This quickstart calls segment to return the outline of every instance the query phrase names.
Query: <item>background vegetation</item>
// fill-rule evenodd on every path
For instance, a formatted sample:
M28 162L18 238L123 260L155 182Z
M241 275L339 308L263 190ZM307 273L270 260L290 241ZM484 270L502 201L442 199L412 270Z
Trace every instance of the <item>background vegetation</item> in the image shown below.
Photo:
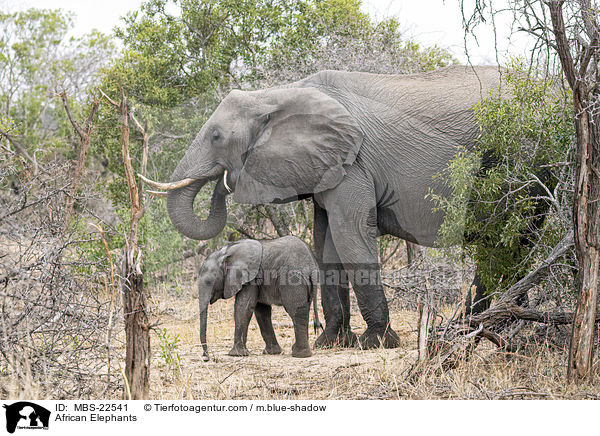
M474 111L481 133L476 142L476 150L460 150L443 175L453 189L453 195L447 198L430 194L445 215L438 242L440 246L463 245L462 255L472 258L476 263L477 273L490 294L506 290L526 275L539 260L547 255L573 224L571 212L573 179L572 157L575 141L572 109L567 103L570 93L562 90L559 83L541 72L531 71L523 61L514 60L505 75L505 95L493 94L482 100Z
M90 117L95 98L127 96L131 111L149 137L147 173L154 180L166 180L189 144L224 95L234 88L254 89L288 83L327 68L382 73L416 73L457 63L446 49L422 46L403 37L398 19L375 20L360 10L360 0L149 0L127 15L111 36L94 32L79 38L66 38L74 22L67 12L55 10L0 11L0 307L0 396L67 398L117 396L122 388L123 312L118 287L122 252L129 223L129 198L121 154L120 116L116 107L104 101ZM452 321L462 307L447 308L464 298L473 274L473 259L491 295L503 292L541 263L572 223L574 133L571 110L559 78L532 69L525 61L515 61L506 75L508 99L492 94L475 109L481 132L475 154L460 150L446 173L454 196L434 199L446 215L439 245L459 245L463 249L429 250L419 264L408 267L399 239L382 237L378 246L394 324L403 326L403 347L414 342L414 309L430 295L440 307L439 317ZM213 240L200 243L184 239L170 224L163 201L148 198L140 229L144 273L151 290L150 304L157 351L154 356L163 384L153 388L153 394L190 398L281 398L298 397L347 398L355 393L354 384L369 386L363 398L487 398L511 396L510 382L521 369L512 360L509 373L487 363L503 365L507 362L485 348L481 362L463 372L425 373L419 385L403 378L409 368L398 361L415 353L379 351L353 358L366 370L346 373L355 364L339 360L335 351L323 358L329 371L319 389L302 387L306 380L291 381L284 391L274 387L264 362L249 361L235 378L222 372L230 367L213 361L207 376L194 383L186 375L197 369L195 336L194 265L212 248L242 237L269 238L293 233L311 244L312 204L305 201L284 205L247 206L231 203L225 232ZM572 253L553 269L548 282L530 294L536 311L572 308L574 259ZM508 324L512 338L525 331L536 340L545 335L544 355L564 360L567 333L557 326L542 331L524 323ZM72 184L82 142L66 114L61 93L76 121L91 120L91 141L81 184ZM132 165L137 172L142 168L143 140L139 129L130 123ZM553 397L559 382L554 362L545 380L531 380L533 392L548 389ZM203 189L196 200L199 214L207 213L210 189ZM475 390L467 383L487 373L497 378ZM208 337L217 350L225 343L213 328ZM353 328L364 328L353 301ZM214 325L227 331L225 308ZM64 220L70 201L75 205L71 220ZM545 362L527 360L530 370ZM290 328L279 315L279 328Z

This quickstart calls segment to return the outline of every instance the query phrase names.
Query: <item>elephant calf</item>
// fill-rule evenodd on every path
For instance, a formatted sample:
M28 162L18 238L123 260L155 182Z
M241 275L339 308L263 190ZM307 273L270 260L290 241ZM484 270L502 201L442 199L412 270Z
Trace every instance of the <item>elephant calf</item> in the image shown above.
M233 356L245 356L249 355L246 345L248 325L254 312L265 344L264 354L280 354L282 350L277 341L273 328L271 317L271 305L282 305L292 319L295 333L295 342L292 348L292 357L308 357L312 355L308 340L308 326L311 300L313 302L315 332L320 325L317 312L317 286L319 269L311 250L304 242L292 235L277 239L261 241L246 239L232 243L209 255L200 268L198 285L199 293L200 323L200 336L205 359L209 358L206 337L207 315L208 305L222 298L226 299L235 296L234 316L235 322L234 344L228 355Z

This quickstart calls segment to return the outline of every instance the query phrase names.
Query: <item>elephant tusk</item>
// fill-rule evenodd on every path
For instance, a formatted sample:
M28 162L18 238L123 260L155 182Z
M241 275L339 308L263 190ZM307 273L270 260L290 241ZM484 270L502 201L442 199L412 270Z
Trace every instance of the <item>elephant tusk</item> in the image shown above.
M230 193L232 192L232 191L227 182L227 179L228 171L226 170L225 169L223 179L224 185L229 194Z
M167 197L168 193L166 192L161 191L157 191L147 190L146 192L156 197Z
M163 191L169 191L179 189L194 183L198 179L187 178L176 182L166 183L161 183L153 181L147 178L140 174L137 174L139 178L149 185L155 188L159 189Z

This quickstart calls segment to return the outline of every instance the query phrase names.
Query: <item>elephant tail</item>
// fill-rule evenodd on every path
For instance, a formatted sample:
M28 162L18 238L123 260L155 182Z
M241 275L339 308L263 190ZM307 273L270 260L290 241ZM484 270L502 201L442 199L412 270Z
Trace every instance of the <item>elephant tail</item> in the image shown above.
M309 281L310 279L311 291L311 296L313 304L314 316L314 328L315 334L318 334L319 327L322 331L324 329L319 319L318 314L318 305L317 301L318 293L317 288L319 280L314 273L310 275Z

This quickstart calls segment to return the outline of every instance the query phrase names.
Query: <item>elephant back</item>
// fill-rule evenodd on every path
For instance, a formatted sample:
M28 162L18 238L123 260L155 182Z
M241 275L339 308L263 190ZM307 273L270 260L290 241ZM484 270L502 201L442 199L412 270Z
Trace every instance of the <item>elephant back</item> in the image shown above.
M263 260L262 265L263 277L266 283L273 283L277 285L290 284L294 284L311 285L311 276L318 274L318 268L313 253L306 243L294 236L287 236L276 239L260 241L263 245Z

